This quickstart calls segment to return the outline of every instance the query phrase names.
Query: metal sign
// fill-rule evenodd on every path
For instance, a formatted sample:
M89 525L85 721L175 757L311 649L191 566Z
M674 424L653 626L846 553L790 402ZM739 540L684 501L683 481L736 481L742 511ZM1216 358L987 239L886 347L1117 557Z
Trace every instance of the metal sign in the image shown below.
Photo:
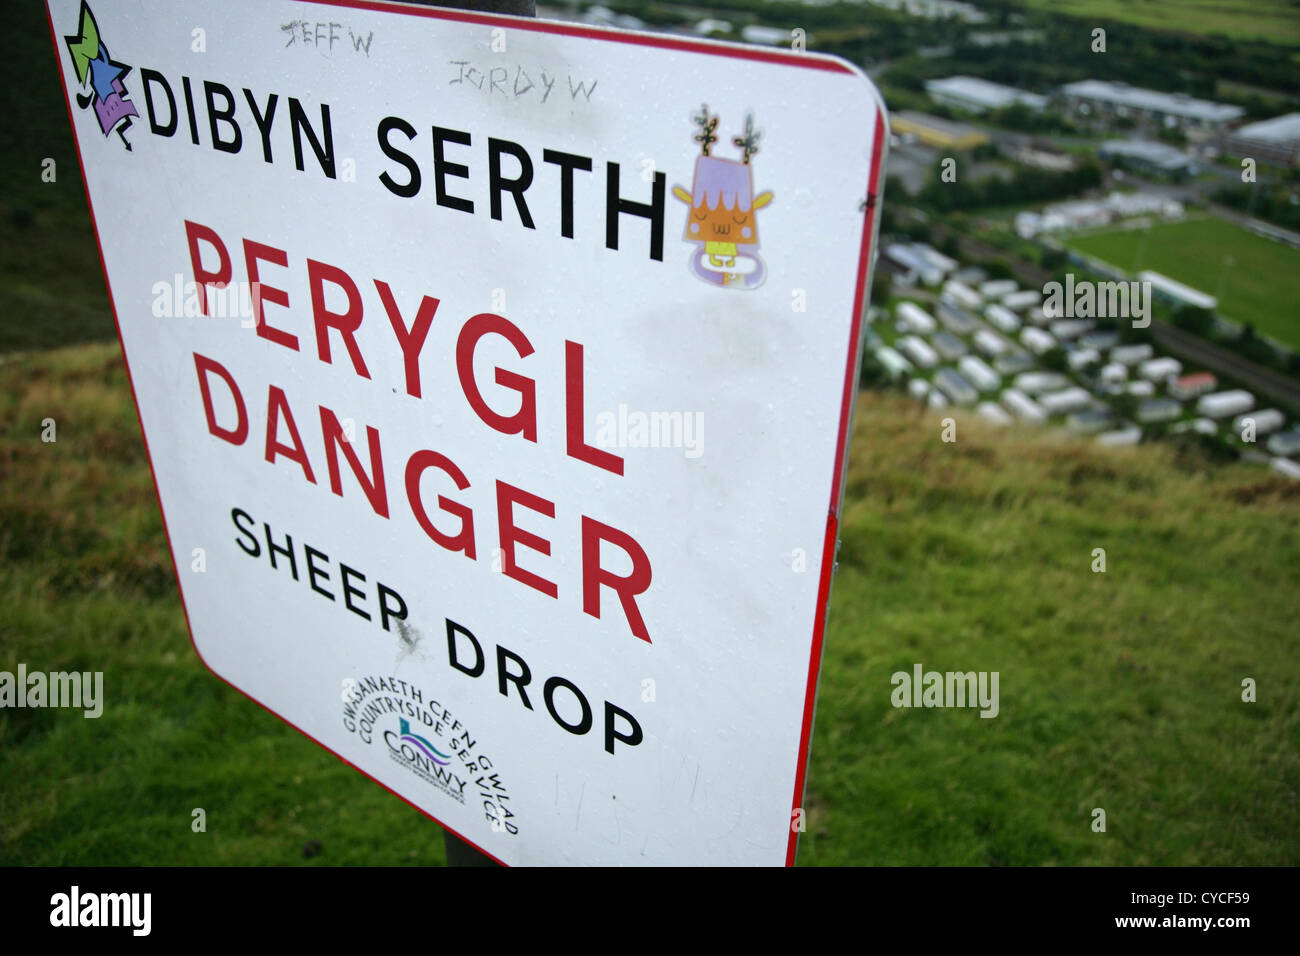
M886 121L874 86L844 61L798 52L371 2L306 3L49 0L52 28L110 290L196 651L214 673L487 854L507 864L777 864L793 862L869 268Z

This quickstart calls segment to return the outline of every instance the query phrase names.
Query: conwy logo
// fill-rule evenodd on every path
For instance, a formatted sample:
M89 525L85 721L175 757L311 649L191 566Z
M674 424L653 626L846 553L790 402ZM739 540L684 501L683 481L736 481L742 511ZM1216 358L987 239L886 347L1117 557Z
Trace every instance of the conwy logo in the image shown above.
M436 765L447 767L450 763L450 755L442 754L432 743L422 736L412 733L409 723L404 717L399 720L401 734L399 740L402 744L409 743ZM388 739L392 736L392 731L385 731L385 738L392 750L403 753L404 758L406 753L393 745ZM407 759L418 759L416 756Z
M510 795L491 758L481 750L479 743L449 710L409 682L390 676L374 676L345 680L343 720L344 728L369 746L380 740L390 759L460 805L480 808L492 831L516 836L519 830Z
M131 117L137 117L138 113L125 88L123 80L132 67L112 59L106 46L102 41L96 19L88 4L83 1L80 11L80 34L64 36L78 81L84 92L77 94L77 105L83 109L93 107L103 134L107 137L115 128L126 149L131 151L132 147L124 134L131 124Z

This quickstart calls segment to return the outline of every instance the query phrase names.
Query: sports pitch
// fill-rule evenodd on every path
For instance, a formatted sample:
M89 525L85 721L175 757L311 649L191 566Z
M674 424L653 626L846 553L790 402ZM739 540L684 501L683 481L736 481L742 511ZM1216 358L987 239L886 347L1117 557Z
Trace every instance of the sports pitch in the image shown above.
M1149 268L1219 299L1218 313L1235 322L1253 324L1257 331L1289 346L1300 347L1300 250L1261 237L1222 219L1200 218L1154 225L1149 229L1120 229L1073 237L1068 242L1069 246L1133 274Z

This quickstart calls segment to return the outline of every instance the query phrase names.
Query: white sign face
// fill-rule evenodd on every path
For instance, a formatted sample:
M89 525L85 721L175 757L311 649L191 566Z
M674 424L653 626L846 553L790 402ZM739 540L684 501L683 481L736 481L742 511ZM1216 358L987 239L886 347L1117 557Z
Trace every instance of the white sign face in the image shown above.
M793 861L811 725L886 128L879 97L867 78L842 61L810 54L378 3L142 0L125 8L100 0L50 0L51 23L120 331L196 650L214 673L484 852L508 864L783 864Z

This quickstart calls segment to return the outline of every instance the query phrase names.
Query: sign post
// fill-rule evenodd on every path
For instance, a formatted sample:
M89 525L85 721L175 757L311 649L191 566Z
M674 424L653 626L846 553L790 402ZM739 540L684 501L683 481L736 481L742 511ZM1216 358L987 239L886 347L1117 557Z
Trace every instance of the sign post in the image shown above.
M849 63L813 54L362 0L268 6L255 0L143 0L128 10L84 0L49 0L50 19L108 283L196 653L214 673L496 861L511 864L790 864L794 860L871 261L886 124L876 89Z

